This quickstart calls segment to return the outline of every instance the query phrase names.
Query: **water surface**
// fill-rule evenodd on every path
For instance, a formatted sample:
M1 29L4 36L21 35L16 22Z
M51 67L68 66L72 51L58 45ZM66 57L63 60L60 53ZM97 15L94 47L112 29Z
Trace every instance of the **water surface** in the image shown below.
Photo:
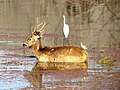
M32 69L35 65L37 60L36 59L31 52L29 54L28 52L30 51L22 47L22 42L14 42L10 41L6 42L4 41L0 41L1 45L0 52L0 90L35 90L33 89L39 90L39 89L43 90L47 89L52 90L96 90L119 90L120 86L119 84L120 82L120 49L113 49L105 48L103 49L107 52L103 53L100 53L99 50L101 49L90 49L88 50L89 54L88 63L88 68L84 69L70 70L65 71L63 70L47 70L36 72L32 71ZM102 63L97 64L99 60L105 57L112 57L113 61L114 59L115 61L109 65Z

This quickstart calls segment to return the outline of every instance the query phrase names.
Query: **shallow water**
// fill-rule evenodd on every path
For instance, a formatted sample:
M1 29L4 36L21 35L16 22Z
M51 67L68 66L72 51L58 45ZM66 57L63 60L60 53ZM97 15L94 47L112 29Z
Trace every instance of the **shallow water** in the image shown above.
M91 49L88 47L120 47L119 39L120 37L119 33L120 29L119 24L119 8L120 4L118 0L108 0L105 5L102 0L92 0L91 2L87 2L83 0L0 0L0 90L120 90L120 48L95 48ZM88 48L89 57L88 58L88 68L73 70L62 71L60 70L50 70L36 71L32 70L35 65L37 60L33 55L31 51L22 47L23 42L28 38L26 37L31 35L31 26L34 26L37 22L37 18L39 19L37 23L41 23L47 16L49 24L45 28L45 33L43 41L45 45L61 45L65 44L76 45L80 45L81 40ZM63 26L62 15L65 14L66 18L66 22L70 27L70 33L68 39L70 40L62 40L64 39L62 30ZM101 53L98 51L102 49L105 50L105 53ZM109 58L107 61L104 59ZM74 67L72 64L71 68ZM82 65L85 66L87 65Z
M0 41L1 45L0 46L0 90L46 90L46 89L49 90L119 90L120 88L120 84L119 86L120 80L120 49L113 49L105 48L103 49L107 52L103 53L99 53L99 50L101 49L89 49L88 51L89 55L88 62L88 68L84 69L70 70L65 71L49 70L45 70L37 72L32 71L32 69L34 66L36 62L36 59L30 51L22 47L22 42L2 41ZM97 64L97 63L99 59L105 57L112 57L114 61L113 63L109 64Z

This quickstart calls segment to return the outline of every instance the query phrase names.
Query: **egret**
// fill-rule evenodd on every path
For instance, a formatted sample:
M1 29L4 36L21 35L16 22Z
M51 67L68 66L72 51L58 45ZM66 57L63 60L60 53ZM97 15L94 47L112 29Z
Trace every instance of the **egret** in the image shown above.
M63 30L65 38L67 38L69 34L69 25L65 23L65 15L63 15L64 23Z
M81 48L85 50L86 48L87 50L87 47L81 43Z

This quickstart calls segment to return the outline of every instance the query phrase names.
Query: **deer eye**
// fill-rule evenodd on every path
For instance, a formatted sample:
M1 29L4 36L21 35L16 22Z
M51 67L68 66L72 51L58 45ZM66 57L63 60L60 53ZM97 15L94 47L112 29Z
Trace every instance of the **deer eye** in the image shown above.
M33 40L30 38L28 38L28 40Z

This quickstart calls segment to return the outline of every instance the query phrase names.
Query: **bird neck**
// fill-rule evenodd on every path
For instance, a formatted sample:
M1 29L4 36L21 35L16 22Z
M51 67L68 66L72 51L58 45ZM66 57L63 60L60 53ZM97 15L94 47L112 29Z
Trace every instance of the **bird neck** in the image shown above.
M64 25L65 23L65 17L63 17L64 19Z

